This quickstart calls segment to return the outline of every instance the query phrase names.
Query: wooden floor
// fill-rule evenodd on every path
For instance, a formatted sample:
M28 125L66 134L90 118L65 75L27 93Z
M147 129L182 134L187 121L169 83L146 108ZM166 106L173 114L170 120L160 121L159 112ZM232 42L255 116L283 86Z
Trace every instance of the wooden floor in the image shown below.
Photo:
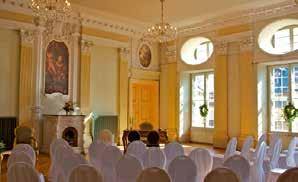
M49 171L50 163L51 163L49 155L45 154L41 154L38 156L37 167L36 165L37 170L45 176L46 181L47 181L48 171ZM185 144L183 145L188 146L188 150L186 151L190 151L195 148L205 148L209 150L213 153L219 153L221 154L225 151L221 149L214 149L212 145L200 144L196 144L190 143L192 144ZM1 180L0 182L5 182L7 181L6 177L7 169L7 157L5 157L1 165Z

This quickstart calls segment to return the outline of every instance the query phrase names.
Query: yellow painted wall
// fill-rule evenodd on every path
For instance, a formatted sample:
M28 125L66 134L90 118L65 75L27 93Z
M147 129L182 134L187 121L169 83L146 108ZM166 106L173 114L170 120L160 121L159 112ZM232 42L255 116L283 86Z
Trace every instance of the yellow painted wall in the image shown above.
M90 84L91 88L90 90L91 92L90 96L91 110L92 111L102 115L119 115L119 106L118 108L119 100L119 65L118 50L114 48L104 47L95 45L91 51L91 77L90 75L91 80Z
M18 116L18 112L19 84L20 65L19 61L20 57L20 42L19 33L16 31L8 30L4 29L0 29L0 87L0 105L1 107L0 112L0 116Z

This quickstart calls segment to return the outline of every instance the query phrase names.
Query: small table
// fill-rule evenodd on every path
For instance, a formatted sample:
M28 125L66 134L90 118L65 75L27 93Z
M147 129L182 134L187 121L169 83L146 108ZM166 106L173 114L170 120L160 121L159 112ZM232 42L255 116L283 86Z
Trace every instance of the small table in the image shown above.
M168 131L164 130L159 129L159 130L156 131L159 133L160 138L160 142L161 144L165 144L169 143L168 138L167 132ZM128 143L128 135L130 131L133 131L131 130L125 130L124 129L122 138L124 149L124 153L127 149ZM148 134L152 131L139 130L135 130L138 131L140 133L141 137L141 141L144 141L142 142L147 143L147 138Z

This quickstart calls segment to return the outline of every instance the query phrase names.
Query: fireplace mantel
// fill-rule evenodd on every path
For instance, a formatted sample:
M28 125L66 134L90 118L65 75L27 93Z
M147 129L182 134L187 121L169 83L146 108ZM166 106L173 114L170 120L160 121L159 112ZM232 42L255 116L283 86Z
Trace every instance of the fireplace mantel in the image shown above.
M72 147L78 152L83 152L84 140L83 142L84 128L85 128L84 123L85 116L83 115L43 115L43 139L42 152L49 153L50 145L54 139L61 138L63 138L63 133L65 129L70 128L74 128L77 132L77 140L76 138L77 143L77 147Z

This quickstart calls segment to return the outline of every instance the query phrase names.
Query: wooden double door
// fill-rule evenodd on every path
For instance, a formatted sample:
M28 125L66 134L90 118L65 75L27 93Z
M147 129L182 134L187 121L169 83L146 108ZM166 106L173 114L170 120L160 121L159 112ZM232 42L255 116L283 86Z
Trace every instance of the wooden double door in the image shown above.
M157 81L139 80L131 80L130 87L130 116L133 120L133 129L139 129L140 124L144 122L148 122L152 124L154 128L155 129L159 129L159 82Z

